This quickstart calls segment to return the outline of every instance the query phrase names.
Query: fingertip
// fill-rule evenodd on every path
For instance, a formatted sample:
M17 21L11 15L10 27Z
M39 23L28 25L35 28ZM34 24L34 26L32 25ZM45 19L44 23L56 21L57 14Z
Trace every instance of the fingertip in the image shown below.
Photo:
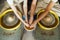
M30 28L33 28L33 26L30 26Z

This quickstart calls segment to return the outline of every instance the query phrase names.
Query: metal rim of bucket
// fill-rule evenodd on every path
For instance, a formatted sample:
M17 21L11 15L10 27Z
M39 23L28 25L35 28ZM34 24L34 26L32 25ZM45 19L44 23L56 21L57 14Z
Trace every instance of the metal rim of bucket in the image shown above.
M6 30L14 30L21 26L21 20L18 25L15 25L17 26L9 29L4 27L3 26L2 24L1 27L2 28ZM0 20L2 17L3 16L9 12L13 12L13 10L11 9L7 9L9 10L5 10L0 16ZM22 14L20 14L21 16L22 18ZM0 22L1 24L1 20Z
M59 24L59 17L58 16L54 11L50 10L50 13L54 15L56 18L58 23L57 23L55 27L50 28L44 27L39 21L38 23L39 27L40 27L45 30L51 30L56 28ZM44 12L44 10L40 10L37 15L37 19L38 17L38 15L42 12Z

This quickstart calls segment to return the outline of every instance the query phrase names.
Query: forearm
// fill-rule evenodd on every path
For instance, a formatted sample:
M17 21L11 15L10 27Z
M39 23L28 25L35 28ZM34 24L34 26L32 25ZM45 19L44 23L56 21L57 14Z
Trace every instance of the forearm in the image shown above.
M30 14L31 12L30 17L29 23L30 25L33 21L33 18L36 7L37 0L33 0L31 7Z
M13 0L11 1L12 0L7 0L7 1L10 6L17 17L23 24L24 22L24 25L29 26L29 24L28 24L20 17L20 13L16 8L14 5Z
M30 25L33 26L34 26L45 17L53 6L54 6L55 2L51 1L47 6L44 12L40 15L39 15L38 19L37 19Z
M27 0L24 0L23 7L25 17L25 21L28 22L27 11Z

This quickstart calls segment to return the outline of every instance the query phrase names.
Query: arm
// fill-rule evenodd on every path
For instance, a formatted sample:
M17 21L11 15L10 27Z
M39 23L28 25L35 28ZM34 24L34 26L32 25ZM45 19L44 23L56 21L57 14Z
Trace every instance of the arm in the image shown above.
M27 0L24 0L23 4L23 8L25 17L25 21L28 23L27 11Z
M29 26L29 24L25 23L25 21L20 17L20 13L16 8L13 2L13 0L7 0L8 3L14 12L16 16L20 19L20 21L26 25L27 26Z
M31 11L29 22L30 25L33 21L34 14L36 7L37 0L33 0L31 5L31 9L30 13Z
M41 20L45 17L53 6L54 6L55 2L54 1L50 1L50 2L47 6L44 12L40 15L39 15L38 19L35 20L31 25L31 27L33 27Z

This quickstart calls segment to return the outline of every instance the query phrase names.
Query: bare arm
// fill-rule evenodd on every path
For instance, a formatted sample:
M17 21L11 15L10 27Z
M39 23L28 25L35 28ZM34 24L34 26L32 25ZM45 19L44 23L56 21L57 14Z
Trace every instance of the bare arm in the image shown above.
M29 23L30 25L33 21L33 18L36 7L37 0L33 0L31 7L31 10L30 13L31 11Z
M54 6L55 2L51 1L47 6L44 12L40 15L39 15L38 19L35 20L31 25L31 27L33 27L41 20L45 17L53 6Z
M23 8L25 17L25 21L28 23L27 11L27 0L24 0L23 4Z

